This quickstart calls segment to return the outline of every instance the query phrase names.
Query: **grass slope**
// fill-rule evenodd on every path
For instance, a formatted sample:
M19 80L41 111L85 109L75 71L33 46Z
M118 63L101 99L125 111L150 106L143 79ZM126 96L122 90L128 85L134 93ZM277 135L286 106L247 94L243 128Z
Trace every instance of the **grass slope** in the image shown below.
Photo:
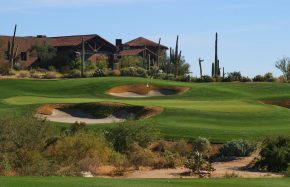
M199 136L209 137L214 142L223 142L235 138L261 139L266 136L288 134L290 133L290 111L285 108L263 104L258 101L270 99L290 99L290 84L266 83L204 83L200 84L188 83L182 83L158 80L145 79L141 78L107 77L105 78L77 79L63 80L36 80L14 79L0 80L0 116L12 113L19 115L32 111L38 106L43 103L77 103L107 101L117 102L145 106L160 106L165 108L165 111L160 115L152 119L144 120L139 122L150 124L160 129L161 133L168 138L193 138ZM115 97L105 94L106 91L115 86L130 84L148 83L156 85L169 86L185 86L190 87L189 91L181 95L162 97L132 99ZM109 125L91 125L90 128L97 130L112 127L113 123ZM65 125L64 124L51 123L59 128Z
M91 187L116 187L114 186L123 187L164 187L216 187L275 187L285 187L289 186L290 182L290 178L272 179L149 179L106 179L102 178L98 179L92 179L67 177L63 178L57 177L45 177L47 178L39 177L0 177L0 186L3 187L61 187L84 187L82 186Z

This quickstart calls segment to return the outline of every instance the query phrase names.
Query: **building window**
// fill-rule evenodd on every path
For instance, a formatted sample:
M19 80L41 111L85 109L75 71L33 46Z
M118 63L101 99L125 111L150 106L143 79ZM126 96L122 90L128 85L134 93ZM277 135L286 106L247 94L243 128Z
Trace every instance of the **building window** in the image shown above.
M27 52L21 52L21 60L23 61L27 61Z

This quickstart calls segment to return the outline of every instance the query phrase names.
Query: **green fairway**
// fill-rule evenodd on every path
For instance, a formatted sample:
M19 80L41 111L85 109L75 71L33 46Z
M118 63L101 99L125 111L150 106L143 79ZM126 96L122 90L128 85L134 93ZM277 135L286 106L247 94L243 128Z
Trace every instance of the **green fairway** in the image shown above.
M91 179L82 178L64 177L66 178L54 177L49 177L45 178L39 177L0 177L0 187L118 187L170 187L234 187L289 187L290 182L290 178L272 179L149 179L102 179L104 178L97 179L89 178Z
M146 123L151 125L157 127L166 138L183 138L190 139L199 136L203 136L208 138L214 142L223 142L231 139L240 138L246 138L258 140L271 135L283 135L290 134L290 109L269 105L259 102L263 100L278 99L290 99L290 84L270 83L183 83L139 78L109 77L105 78L78 79L60 80L26 80L14 79L0 80L0 115L14 114L19 115L29 112L34 111L37 106L46 103L78 103L108 101L124 103L135 105L150 106L160 106L165 109L162 114L151 119L143 120L139 123ZM186 86L191 89L182 95L174 95L163 97L141 98L119 98L107 95L106 91L115 86L130 84L140 84L144 84L148 83L151 84L165 86ZM101 124L97 125L88 125L92 129L98 130L113 126L113 124ZM52 123L55 127L60 127L67 124Z

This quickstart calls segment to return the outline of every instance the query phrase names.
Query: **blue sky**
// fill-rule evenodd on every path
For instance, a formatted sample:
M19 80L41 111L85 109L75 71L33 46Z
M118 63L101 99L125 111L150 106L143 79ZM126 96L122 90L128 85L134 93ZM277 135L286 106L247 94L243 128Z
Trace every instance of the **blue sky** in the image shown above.
M142 36L157 41L160 36L164 45L174 46L176 35L180 35L180 47L187 61L191 64L194 75L199 75L197 59L200 57L205 59L204 68L206 74L210 74L212 62L214 58L214 38L215 32L219 32L219 55L221 65L225 67L226 72L235 71L241 71L243 75L250 76L272 72L277 76L281 74L274 66L276 60L284 56L290 56L290 0L285 0L0 0L0 35L11 35L13 31L13 24L18 23L18 34L22 36L44 34L49 36L91 34L96 33L114 43L116 38L121 38L126 41Z

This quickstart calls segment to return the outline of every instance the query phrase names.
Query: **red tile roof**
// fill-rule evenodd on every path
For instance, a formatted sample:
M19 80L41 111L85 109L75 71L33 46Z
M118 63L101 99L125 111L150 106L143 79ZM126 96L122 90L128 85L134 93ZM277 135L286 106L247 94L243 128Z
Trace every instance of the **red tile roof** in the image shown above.
M124 50L119 53L120 56L134 56L139 54L145 50L146 49L127 49L129 50Z
M127 45L128 45L132 47L148 46L152 46L157 47L158 45L159 44L148 39L142 37L138 37L140 38L137 38L126 43L124 44ZM169 48L163 45L160 45L161 48L167 49Z

